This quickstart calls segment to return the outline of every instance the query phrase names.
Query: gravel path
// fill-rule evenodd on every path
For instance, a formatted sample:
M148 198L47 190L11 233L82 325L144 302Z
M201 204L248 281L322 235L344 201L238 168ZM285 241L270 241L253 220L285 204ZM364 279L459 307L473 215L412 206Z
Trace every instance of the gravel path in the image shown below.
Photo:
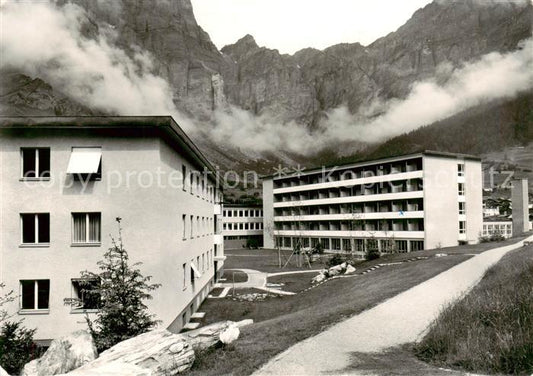
M344 369L350 365L350 356L352 352L378 352L387 348L415 341L421 337L430 324L438 315L444 306L467 292L478 283L488 268L498 262L506 253L523 245L524 241L533 241L533 236L511 245L486 251L374 307L340 323L315 336L294 345L270 361L253 375L297 375L342 374Z

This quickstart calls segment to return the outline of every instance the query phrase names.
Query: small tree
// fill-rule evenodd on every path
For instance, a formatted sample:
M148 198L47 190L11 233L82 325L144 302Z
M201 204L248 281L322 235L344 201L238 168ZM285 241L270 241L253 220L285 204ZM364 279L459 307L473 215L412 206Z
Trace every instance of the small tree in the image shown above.
M85 295L99 298L100 304L96 319L92 321L87 315L86 320L96 345L99 352L103 351L122 341L146 332L156 326L158 321L154 319L154 315L149 314L146 306L142 301L153 298L149 293L158 288L160 284L150 284L151 276L143 276L137 266L142 264L138 262L129 266L129 256L123 245L122 238L122 229L120 225L121 218L117 218L118 228L118 242L111 236L112 246L104 255L104 259L97 263L100 272L93 272L85 271L81 272L82 280L96 280L100 282L93 288L82 288ZM73 304L73 299L64 299L67 304Z
M33 336L36 330L23 327L21 321L8 321L11 317L7 310L2 306L15 300L14 291L10 291L0 296L0 365L10 374L18 374L26 363L40 356L42 352L33 341ZM0 282L0 291L6 286Z

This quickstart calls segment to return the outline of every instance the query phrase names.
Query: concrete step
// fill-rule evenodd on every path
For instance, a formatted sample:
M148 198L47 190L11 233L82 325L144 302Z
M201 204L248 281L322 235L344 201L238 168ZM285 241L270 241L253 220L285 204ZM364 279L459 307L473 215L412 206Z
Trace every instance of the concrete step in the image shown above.
M198 312L194 313L191 317L193 319L200 319L205 317L205 312Z
M194 322L190 322L186 324L183 328L184 329L195 329L199 327L200 325L200 323Z

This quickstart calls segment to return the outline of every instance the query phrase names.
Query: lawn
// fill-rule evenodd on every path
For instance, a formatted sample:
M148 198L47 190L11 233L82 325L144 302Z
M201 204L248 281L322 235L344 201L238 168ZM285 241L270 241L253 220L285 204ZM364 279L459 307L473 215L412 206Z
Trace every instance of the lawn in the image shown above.
M239 270L233 269L228 269L230 270L225 270L224 274L224 278L226 278L225 284L226 283L240 283L247 282L248 280L248 275L244 272Z
M228 319L233 320L254 319L254 324L248 327L242 328L241 336L234 346L199 354L190 375L250 374L271 358L297 342L317 334L333 324L363 311L444 271L462 261L469 259L469 255L457 255L452 257L436 258L382 268L364 276L333 280L309 291L292 296L272 298L259 302L236 302L229 299L207 299L199 309L206 313L205 324Z
M242 269L242 268L258 270L263 272L272 273L288 271L303 270L309 269L302 257L302 263L304 266L298 268L296 261L296 255L292 256L290 263L284 268L279 268L278 251L273 249L260 249L258 250L240 249L238 250L231 250L226 253L227 258L224 264L225 269ZM325 263L330 256L325 256L324 258L311 264L311 269L321 269L325 267ZM292 252L290 251L281 251L282 266L288 260Z
M516 250L507 255L496 265L489 270L481 281L464 299L449 307L444 311L423 340L415 348L415 353L422 359L441 366L485 373L532 374L533 368L533 245Z
M276 276L268 277L268 283L283 284L281 287L282 290L291 292L298 293L310 287L311 285L311 279L319 273L317 272L315 273L306 273L292 274Z
M363 276L333 280L308 291L292 296L274 297L258 302L236 302L229 299L207 299L199 309L206 313L204 324L225 320L237 321L249 318L255 320L253 325L242 328L239 340L229 347L199 353L190 375L214 375L227 374L242 375L251 374L267 361L294 344L319 333L330 326L376 305L440 273L478 253L493 248L513 243L520 239L517 238L503 242L443 248L434 250L384 256L380 259L363 263L356 266L360 271L380 263L395 262L419 256L431 256L428 259L381 268ZM230 251L226 266L232 268L247 268L270 272L279 272L276 250L239 251ZM445 253L450 256L438 258L431 257L438 253ZM307 281L312 277L312 273L302 275ZM296 271L303 268L291 268Z

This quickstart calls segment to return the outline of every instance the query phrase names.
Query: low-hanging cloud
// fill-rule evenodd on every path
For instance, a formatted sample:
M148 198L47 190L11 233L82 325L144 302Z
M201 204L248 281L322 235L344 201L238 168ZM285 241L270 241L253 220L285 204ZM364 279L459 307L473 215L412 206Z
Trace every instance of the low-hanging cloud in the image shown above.
M165 80L151 73L153 67L151 57L139 49L132 56L128 56L123 50L112 45L104 35L100 35L95 39L85 38L81 32L81 25L86 19L85 11L77 5L68 3L60 7L48 2L31 2L1 1L1 42L0 47L1 67L14 67L29 75L40 77L71 97L92 108L115 114L150 115L175 113L171 89Z
M258 151L270 151L276 148L302 154L312 154L322 148L330 148L345 142L361 142L366 143L379 142L446 118L465 110L473 106L497 99L514 97L519 93L533 88L533 38L522 42L518 50L506 54L492 53L483 56L478 60L454 69L449 62L438 67L436 78L414 83L406 99L393 99L382 103L378 102L371 104L381 115L370 119L363 115L364 110L352 115L346 105L330 110L318 128L312 131L294 122L284 124L274 123L268 115L254 116L242 110L233 109L231 114L221 112L217 114L217 123L212 133L217 141L224 143L228 134L238 135L239 146Z
M123 115L172 115L190 133L208 135L215 143L237 148L250 155L282 151L310 155L323 148L331 148L347 142L378 142L448 117L475 105L499 98L513 97L520 92L533 89L533 39L525 40L518 50L504 54L494 53L483 56L479 60L455 68L447 62L437 68L437 78L415 83L406 98L372 103L382 115L368 119L366 108L353 115L345 105L329 111L318 127L312 129L295 121L282 123L267 114L258 116L233 106L215 111L211 123L196 123L179 112L174 105L172 88L167 81L153 73L153 58L148 52L132 46L133 53L127 53L113 43L112 31L103 30L94 38L86 38L81 31L87 16L83 8L69 3L60 7L53 3L0 0L1 16L0 67L14 67L29 75L39 77L86 106L109 113Z

